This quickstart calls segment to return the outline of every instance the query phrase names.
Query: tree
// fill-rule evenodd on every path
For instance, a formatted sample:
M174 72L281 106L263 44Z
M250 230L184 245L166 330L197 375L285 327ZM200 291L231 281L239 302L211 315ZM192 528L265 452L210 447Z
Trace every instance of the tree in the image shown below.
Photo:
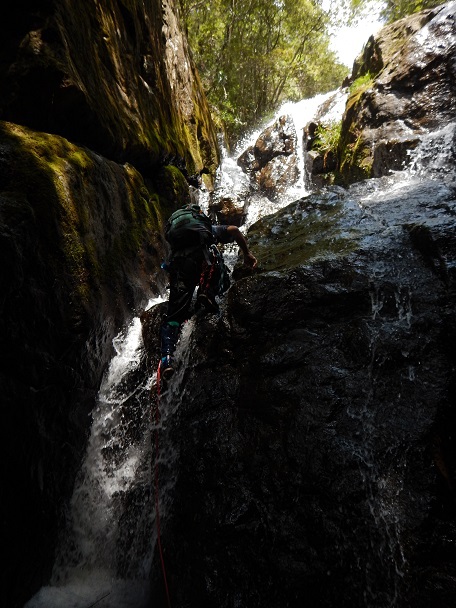
M356 23L359 17L367 15L373 8L380 12L380 18L387 23L391 23L408 15L416 13L426 9L433 8L443 3L442 0L327 0L328 4L328 13L331 19L334 24Z
M387 23L391 23L405 16L419 12L426 9L433 8L443 3L442 0L386 0L381 14Z
M209 100L221 118L232 139L236 138L244 131L275 110L285 100L296 100L333 89L339 86L349 69L337 62L335 54L329 49L329 17L316 0L180 0L182 15L192 50Z

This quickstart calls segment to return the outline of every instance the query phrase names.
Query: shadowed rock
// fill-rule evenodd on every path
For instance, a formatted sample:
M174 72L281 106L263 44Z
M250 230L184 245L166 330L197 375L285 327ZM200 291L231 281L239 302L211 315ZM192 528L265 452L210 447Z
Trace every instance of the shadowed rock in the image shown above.
M388 186L386 180L367 189L330 189L299 201L256 223L249 232L249 242L259 261L258 272L237 270L223 316L198 319L190 340L191 363L183 371L183 382L174 388L173 404L179 398L179 415L165 432L165 440L180 449L174 498L169 510L163 542L172 557L166 569L176 605L196 605L204 596L206 606L285 606L366 607L450 605L456 581L456 560L441 548L456 541L454 518L454 442L452 438L454 387L454 299L456 251L456 209L452 189L430 181Z

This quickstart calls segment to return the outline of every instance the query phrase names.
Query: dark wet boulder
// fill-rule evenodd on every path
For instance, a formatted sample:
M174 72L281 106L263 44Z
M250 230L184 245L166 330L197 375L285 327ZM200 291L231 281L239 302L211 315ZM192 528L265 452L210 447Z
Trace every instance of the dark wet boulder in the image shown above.
M241 226L244 222L246 214L246 209L245 200L241 200L237 197L222 196L221 198L216 199L212 199L209 205L209 211L214 214L218 223L227 225L229 224L239 226Z
M249 241L259 261L258 272L236 270L223 315L195 318L174 386L162 404L165 412L179 404L179 413L164 431L164 442L179 448L173 495L167 511L162 540L168 551L167 576L177 606L205 605L226 608L236 605L275 608L304 606L364 608L451 606L456 582L456 560L449 550L456 540L454 517L454 375L456 232L453 188L428 181L389 186L385 181L345 191L334 187L299 201L256 223L249 232ZM160 575L156 574L154 585L158 596Z
M311 151L306 154L306 169L313 175L318 175L333 172L337 169L338 165L336 154L331 150L324 154L315 151Z

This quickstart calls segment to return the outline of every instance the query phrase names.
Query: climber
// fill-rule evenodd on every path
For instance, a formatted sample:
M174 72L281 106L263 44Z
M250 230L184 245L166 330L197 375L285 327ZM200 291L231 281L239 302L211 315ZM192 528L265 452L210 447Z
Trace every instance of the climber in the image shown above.
M196 309L204 308L209 312L218 312L218 306L215 297L224 293L229 287L228 271L216 243L226 244L236 242L243 254L244 264L252 269L257 266L257 260L249 250L246 240L236 225L213 225L209 217L205 215L198 205L186 205L171 215L165 228L165 236L171 248L170 262L163 266L170 273L170 291L167 314L160 327L161 353L160 372L162 380L167 380L173 373L173 355L179 335L182 323L188 319L195 287L198 285Z

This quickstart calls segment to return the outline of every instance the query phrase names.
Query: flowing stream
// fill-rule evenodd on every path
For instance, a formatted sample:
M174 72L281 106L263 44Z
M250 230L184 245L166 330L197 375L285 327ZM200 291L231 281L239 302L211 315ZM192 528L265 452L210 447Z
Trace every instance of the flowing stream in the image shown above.
M97 405L92 414L93 421L85 458L75 484L73 495L68 509L67 526L62 537L50 584L44 588L26 604L27 608L87 608L94 605L124 608L148 605L148 578L155 539L151 494L152 486L151 418L149 392L156 378L146 378L141 369L142 354L141 321L137 316L114 340L115 354L101 384ZM139 512L137 508L138 501L143 502Z
M93 421L86 455L76 482L72 499L68 507L67 526L63 533L50 584L42 589L26 604L26 608L89 608L93 606L115 608L139 608L155 605L149 594L149 575L157 537L155 522L153 465L154 453L153 433L155 424L151 417L150 391L157 379L145 373L140 319L136 317L114 341L116 353L100 387L98 403L92 414ZM373 520L385 531L385 559L391 562L391 576L400 576L403 563L400 535L399 514L395 512L390 479L378 478L373 464L370 445L368 440L359 449L360 471L370 489L370 508ZM388 189L407 188L411 180L419 179L423 172L439 174L451 170L439 157L441 148L454 145L454 124L437 133L424 138L421 145L413 153L413 162L409 171L392 176L386 184ZM273 202L263 196L251 201L243 231L261 216L270 213L307 194L303 169L303 151L301 146L298 154L301 170L300 178L280 200ZM234 160L225 153L218 175L218 188L241 193L247 189L246 177ZM302 129L313 117L321 103L328 99L328 95L281 107L279 114L288 113L293 114L299 143ZM382 307L382 295L372 283L371 351L372 367L369 382L375 384L376 321ZM398 324L410 323L412 313L410 289L397 294ZM166 495L172 484L172 475L164 476L160 492L160 512L166 518ZM177 454L171 446L161 446L160 464L171 469ZM381 196L380 185L367 184L360 203L368 207L371 198ZM336 119L342 114L345 98L342 93L330 109L327 120ZM169 398L159 424L165 426L177 407L177 399ZM363 418L364 438L373 424L367 402L364 410L355 414ZM177 355L185 360L187 340L192 326L190 321L184 330ZM241 142L243 149L259 135L254 132L248 141ZM394 606L396 590L393 583L389 600ZM367 579L366 606L371 601Z
M322 119L326 123L339 120L343 113L347 97L347 90L339 90L295 102L287 102L281 106L275 117L247 136L239 143L231 157L222 146L222 158L216 179L216 189L218 193L241 198L248 196L250 201L242 230L246 231L253 223L262 217L272 213L309 193L305 171L303 143L303 129L317 115L322 104L328 103ZM249 179L239 166L236 159L245 149L254 144L262 131L274 123L278 117L288 114L292 119L296 133L296 152L299 175L298 179L290 185L280 198L273 200L259 193L249 194ZM202 202L203 207L208 204L207 197L203 197Z
M156 485L154 461L156 456L162 474L158 496L160 513L166 513L167 494L172 487L172 475L165 472L173 466L176 453L172 446L155 444L156 431L162 432L178 405L176 396L171 394L161 401L159 419L154 416L154 401L150 393L156 383L156 373L150 378L146 372L140 318L136 316L114 340L115 354L103 379L99 392L97 405L92 414L92 426L86 454L68 507L67 524L63 532L50 583L25 604L25 608L140 608L153 605L149 592L149 575L157 539L154 502ZM184 362L180 369L184 370L188 339L192 328L191 319L184 327L175 357ZM163 299L159 298L150 302L148 308L159 304Z

